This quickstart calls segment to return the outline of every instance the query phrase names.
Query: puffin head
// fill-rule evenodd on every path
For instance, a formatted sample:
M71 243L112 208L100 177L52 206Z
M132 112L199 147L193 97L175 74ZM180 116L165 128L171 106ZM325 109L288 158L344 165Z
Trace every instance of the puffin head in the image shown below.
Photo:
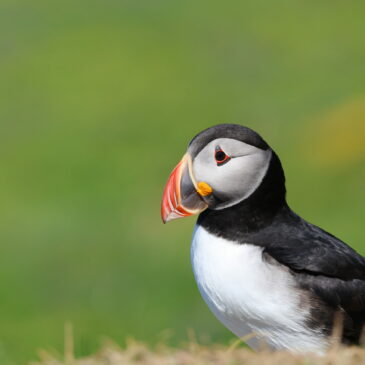
M278 158L266 142L254 131L244 126L233 124L221 124L204 130L192 139L185 154L182 159L172 172L164 189L161 210L162 219L164 223L171 220L200 213L206 209L215 210L222 210L234 206L247 199L258 189L267 174L273 158Z

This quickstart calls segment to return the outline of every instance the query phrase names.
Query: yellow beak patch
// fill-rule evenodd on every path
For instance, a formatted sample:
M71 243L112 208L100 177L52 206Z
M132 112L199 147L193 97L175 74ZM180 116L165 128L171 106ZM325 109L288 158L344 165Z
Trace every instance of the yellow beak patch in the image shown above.
M199 182L197 185L197 191L199 195L203 196L207 196L211 194L212 194L213 190L211 186L208 184L204 182Z

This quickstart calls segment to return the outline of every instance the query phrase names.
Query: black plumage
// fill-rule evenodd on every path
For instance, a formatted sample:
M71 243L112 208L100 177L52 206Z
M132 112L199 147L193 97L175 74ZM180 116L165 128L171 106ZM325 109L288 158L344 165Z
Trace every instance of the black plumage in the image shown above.
M259 188L247 199L231 207L219 210L208 209L199 215L198 224L213 234L241 244L246 243L254 244L263 248L263 255L269 260L274 260L290 269L296 280L300 289L306 294L305 300L309 300L311 305L311 317L308 321L308 326L321 330L328 335L332 332L336 317L336 313L341 313L343 321L343 330L342 339L344 343L359 343L365 321L365 259L345 243L327 232L301 218L290 209L286 201L285 176L279 159L273 151L269 168ZM271 147L256 133L248 129L237 128L231 125L222 125L219 130L211 130L209 135L198 135L202 142L197 144L201 146L218 137L235 138L247 143L266 150ZM194 153L199 153L199 146Z

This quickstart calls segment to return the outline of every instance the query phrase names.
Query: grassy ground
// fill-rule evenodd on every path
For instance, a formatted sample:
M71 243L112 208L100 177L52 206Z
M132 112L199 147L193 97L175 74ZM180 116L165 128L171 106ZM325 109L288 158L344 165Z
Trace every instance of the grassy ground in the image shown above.
M285 352L275 352L275 353L264 351L255 353L246 348L227 348L220 346L214 346L206 347L192 344L184 349L169 348L164 346L160 346L155 349L151 349L142 344L134 342L130 342L126 348L122 349L115 345L110 345L103 347L96 355L75 359L69 355L65 360L61 360L48 353L39 353L42 359L37 362L33 362L29 365L146 365L144 364L153 365L357 365L365 363L365 350L360 348L337 348L330 351L325 356L311 355L295 355Z
M72 326L66 323L65 330L64 354L60 355L56 352L39 351L39 360L29 363L29 365L140 365L146 364L151 365L254 365L356 365L365 363L365 349L361 347L343 347L338 341L341 335L341 329L337 326L332 336L332 346L325 355L309 354L298 355L283 351L271 352L263 343L261 350L256 352L244 346L243 339L236 339L229 347L216 344L205 346L197 343L194 331L189 331L190 341L177 347L169 347L163 342L153 347L131 339L127 340L126 345L122 348L115 343L107 340L99 351L93 355L82 357L75 357Z

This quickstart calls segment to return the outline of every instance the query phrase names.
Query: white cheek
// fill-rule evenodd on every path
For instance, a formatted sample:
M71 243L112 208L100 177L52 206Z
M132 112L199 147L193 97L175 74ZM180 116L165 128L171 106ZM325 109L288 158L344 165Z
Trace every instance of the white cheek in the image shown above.
M193 170L194 176L197 182L203 181L209 183L213 188L216 186L215 181L219 175L219 169L222 169L225 165L221 166L217 166L216 162L215 162L213 157L204 155L198 159L194 160L193 166Z
M239 195L243 193L243 198L245 198L253 192L260 184L267 171L270 158L265 152L261 153L257 153L253 155L246 156L235 159L234 163L227 173L228 179L222 179L221 182L227 184L227 189L230 194Z
M218 198L220 194L229 200L222 207L227 207L245 199L255 191L261 183L267 171L271 157L271 151L257 150L255 153L244 156L233 158L223 165L218 166L213 158L207 155L202 157L206 157L195 161L193 167L194 175L197 181L203 181L209 183L215 192Z

